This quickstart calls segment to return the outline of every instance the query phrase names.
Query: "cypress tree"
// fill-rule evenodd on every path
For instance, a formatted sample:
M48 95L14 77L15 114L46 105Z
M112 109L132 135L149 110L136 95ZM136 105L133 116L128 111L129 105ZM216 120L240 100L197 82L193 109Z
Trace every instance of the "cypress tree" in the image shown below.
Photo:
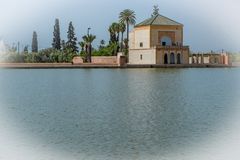
M61 43L62 51L65 51L66 49L66 45L65 40L62 40Z
M53 40L52 47L55 49L60 50L61 48L61 43L60 32L59 19L56 19L55 22L53 34Z
M33 32L32 43L32 52L38 52L38 44L37 35L36 31Z
M74 52L78 52L77 42L77 38L75 37L74 28L72 24L72 22L70 22L69 25L67 34L69 35L67 35L68 41L67 40L66 44L67 49L70 49Z

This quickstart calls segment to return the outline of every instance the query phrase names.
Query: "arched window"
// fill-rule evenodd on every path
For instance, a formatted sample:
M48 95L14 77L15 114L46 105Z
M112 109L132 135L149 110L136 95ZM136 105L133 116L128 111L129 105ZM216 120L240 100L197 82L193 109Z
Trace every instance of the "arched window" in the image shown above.
M172 45L172 41L170 37L164 36L161 38L161 45L164 46L171 46Z
M164 64L168 64L168 57L167 53L165 53L164 58Z
M174 53L171 53L170 56L170 64L175 64L175 57Z
M181 54L179 52L177 55L177 64L181 64Z

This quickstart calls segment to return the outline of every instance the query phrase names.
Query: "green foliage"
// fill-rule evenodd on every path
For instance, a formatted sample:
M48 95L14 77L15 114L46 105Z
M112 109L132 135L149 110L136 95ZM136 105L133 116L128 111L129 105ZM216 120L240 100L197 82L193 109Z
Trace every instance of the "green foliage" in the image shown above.
M24 53L28 53L28 45L26 45L25 47L24 45L24 50L23 51Z
M23 63L24 61L24 57L25 59L24 55L16 53L17 52L11 52L7 54L3 57L2 56L2 61L8 63L14 63L18 62L19 63Z
M127 9L123 10L121 13L120 11L119 20L121 23L125 23L127 28L127 43L129 40L129 25L135 25L136 21L135 12L129 9ZM128 48L128 45L125 46Z
M118 47L118 45L115 41L115 43L112 43L107 46L99 48L98 50L94 50L92 54L94 56L116 56Z
M111 56L112 54L111 55L112 52L110 48L111 47L103 47L98 50L94 50L92 54L94 56Z
M52 47L55 49L60 50L61 48L61 43L60 32L59 19L56 19L55 22L53 34L53 38Z
M32 43L32 52L38 52L38 44L37 35L36 31L33 32Z
M77 55L75 51L71 48L67 48L63 55L63 61L66 62L72 62L73 57Z
M99 49L106 47L105 46L105 41L103 40L100 41Z
M96 36L91 34L87 34L89 35L86 35L82 37L84 41L86 50L87 55L86 53L86 58L87 62L91 63L92 49L92 43L96 38Z
M122 28L119 28L123 26L120 26L120 23L113 22L109 27L108 32L109 30L110 35L110 39L109 43L118 42L119 42L119 35L121 31Z
M79 45L81 49L81 53L82 52L84 51L85 43L86 42L81 41L80 43L79 41Z
M78 51L77 42L77 38L75 36L74 28L72 22L69 23L68 32L67 31L68 35L67 34L68 41L66 43L66 47L67 49L71 49L73 52L77 53Z
M110 45L108 46L113 56L116 56L118 51L118 48L119 46L117 42L113 42L115 43L108 44Z
M240 53L230 53L229 56L233 63L234 62L240 62Z
M121 23L127 23L125 24L129 25L127 24L134 25L136 21L135 22L136 17L135 16L135 12L134 11L129 9L126 9L121 12L120 13L119 18Z
M65 51L57 50L52 48L48 48L46 49L40 50L37 54L36 52L28 53L24 52L21 54L17 54L19 53L13 52L8 53L2 57L1 57L3 62L10 63L57 63L68 62L68 63L72 62L73 57L77 55L77 54L70 49L68 49Z
M123 42L124 36L123 35L126 30L126 26L125 23L119 23L119 27L121 34L121 40L120 47L121 53L123 50Z

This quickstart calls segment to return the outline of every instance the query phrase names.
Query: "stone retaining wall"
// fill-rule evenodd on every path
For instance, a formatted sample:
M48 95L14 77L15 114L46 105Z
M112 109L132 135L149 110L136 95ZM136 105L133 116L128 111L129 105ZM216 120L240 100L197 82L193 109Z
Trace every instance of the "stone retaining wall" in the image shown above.
M92 64L117 64L117 56L92 56ZM81 64L83 63L83 59L81 57L77 56L78 57L74 57L73 60L73 64Z
M117 57L115 56L93 56L92 59L92 63L95 64L117 64Z

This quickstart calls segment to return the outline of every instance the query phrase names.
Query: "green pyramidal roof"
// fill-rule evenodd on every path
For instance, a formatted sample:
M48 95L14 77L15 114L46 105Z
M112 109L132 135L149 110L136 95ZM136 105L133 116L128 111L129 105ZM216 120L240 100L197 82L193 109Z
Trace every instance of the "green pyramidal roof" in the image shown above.
M135 27L141 26L156 25L181 25L182 27L182 24L175 21L164 16L160 15L155 15L157 16L154 16L145 20L142 22L136 25Z

